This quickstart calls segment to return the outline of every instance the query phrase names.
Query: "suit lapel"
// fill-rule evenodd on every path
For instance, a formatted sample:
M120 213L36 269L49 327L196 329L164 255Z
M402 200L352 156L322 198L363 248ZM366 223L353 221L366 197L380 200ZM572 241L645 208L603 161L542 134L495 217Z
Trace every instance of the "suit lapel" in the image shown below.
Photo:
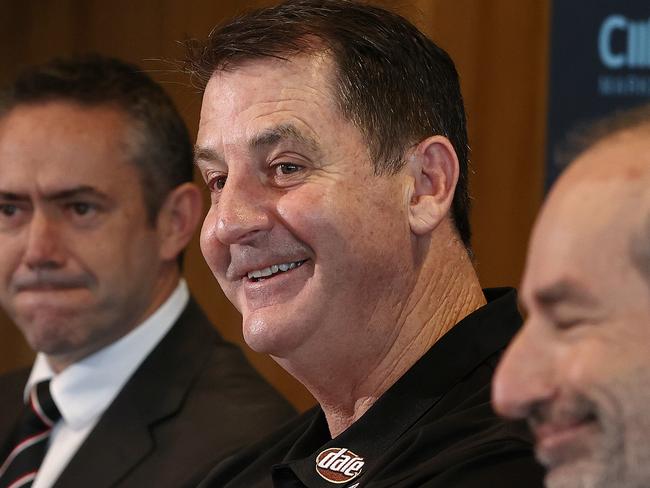
M100 419L98 423L54 484L54 488L107 488L116 486L134 469L145 460L155 447L152 435L155 423L172 416L179 410L193 379L201 369L210 352L211 345L218 336L196 304L191 300L177 322L141 365Z
M86 487L97 488L107 488L113 486L121 479L153 449L153 443L147 428L148 423L137 410L136 405L129 405L124 401L116 402L110 408L91 433L64 470L54 486L60 488Z
M3 376L0 380L0 389L2 401L0 404L0 464L13 446L9 445L10 437L17 423L24 406L23 401L23 393L25 385L29 376L30 369L25 369Z

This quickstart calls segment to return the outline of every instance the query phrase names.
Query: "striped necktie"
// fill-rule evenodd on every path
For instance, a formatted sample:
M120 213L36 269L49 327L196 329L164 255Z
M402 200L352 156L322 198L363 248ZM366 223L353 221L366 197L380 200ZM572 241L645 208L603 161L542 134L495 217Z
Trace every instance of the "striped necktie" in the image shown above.
M0 488L26 488L31 486L47 450L49 437L52 429L61 416L50 394L50 380L39 383L31 389L28 403L17 425L12 438L12 448L0 467Z

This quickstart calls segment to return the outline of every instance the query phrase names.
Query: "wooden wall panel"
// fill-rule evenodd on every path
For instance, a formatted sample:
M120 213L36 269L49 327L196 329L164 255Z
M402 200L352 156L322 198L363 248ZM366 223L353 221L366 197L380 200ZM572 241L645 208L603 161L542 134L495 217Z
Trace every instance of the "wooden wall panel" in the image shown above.
M392 1L379 2L396 9L411 19L452 55L459 70L469 118L470 139L472 147L475 249L480 276L486 285L516 284L521 273L529 230L541 199L547 70L548 0L426 0ZM177 103L194 135L197 127L200 98L187 84L187 78L174 72L167 59L177 59L183 52L176 41L189 37L203 38L216 23L252 5L268 4L270 1L204 0L112 0L0 0L0 81L5 82L22 67L46 60L53 56L95 50L140 64L165 86ZM186 269L190 287L217 327L227 338L241 343L240 317L223 296L200 254L196 238L188 251ZM30 363L32 355L11 323L0 313L0 372ZM254 365L302 410L313 402L308 393L269 359L246 350Z

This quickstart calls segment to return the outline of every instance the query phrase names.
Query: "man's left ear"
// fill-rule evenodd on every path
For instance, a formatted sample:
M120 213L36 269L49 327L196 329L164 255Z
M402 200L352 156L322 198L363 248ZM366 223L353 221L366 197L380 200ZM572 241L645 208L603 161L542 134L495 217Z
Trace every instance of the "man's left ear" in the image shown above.
M172 190L166 197L157 217L157 229L160 239L160 256L162 260L174 260L188 244L197 228L201 217L202 209L202 198L200 190L194 183L187 182L180 185Z
M445 136L436 135L423 140L409 152L407 162L414 180L409 208L409 221L412 232L417 235L421 235L431 232L443 219L449 213L459 175L459 164L457 155L450 141Z

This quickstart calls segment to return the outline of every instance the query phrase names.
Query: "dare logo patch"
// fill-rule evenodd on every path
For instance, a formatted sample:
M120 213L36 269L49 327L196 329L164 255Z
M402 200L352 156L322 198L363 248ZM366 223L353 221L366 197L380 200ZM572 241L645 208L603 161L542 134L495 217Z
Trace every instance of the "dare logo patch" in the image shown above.
M316 471L321 477L330 482L340 484L348 482L360 474L364 465L364 459L345 448L330 448L321 452L316 459Z

